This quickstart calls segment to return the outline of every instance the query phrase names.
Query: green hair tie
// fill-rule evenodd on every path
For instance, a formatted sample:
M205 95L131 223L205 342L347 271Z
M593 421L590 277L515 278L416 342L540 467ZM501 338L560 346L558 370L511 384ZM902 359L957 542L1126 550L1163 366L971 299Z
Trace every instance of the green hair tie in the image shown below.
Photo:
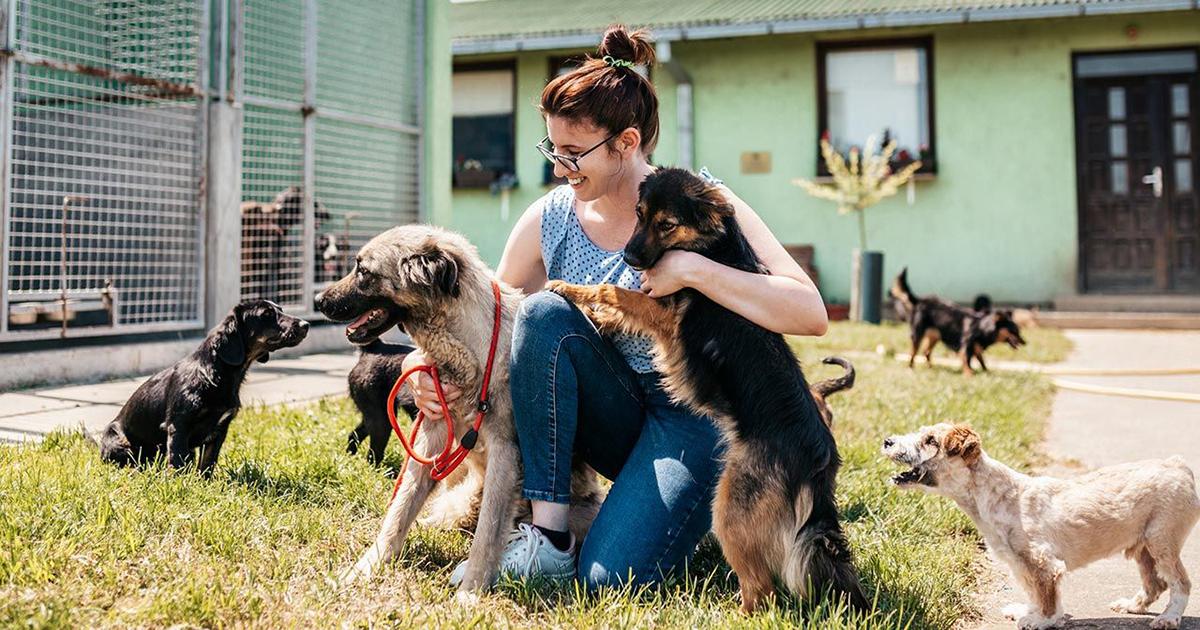
M622 59L618 59L608 55L606 55L601 59L608 65L614 67L623 67L631 69L635 67L634 63L630 61Z

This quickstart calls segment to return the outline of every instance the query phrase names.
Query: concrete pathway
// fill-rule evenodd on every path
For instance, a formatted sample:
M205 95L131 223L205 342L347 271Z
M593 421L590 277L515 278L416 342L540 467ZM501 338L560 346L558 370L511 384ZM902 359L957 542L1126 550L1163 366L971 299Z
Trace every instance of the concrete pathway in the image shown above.
M1060 389L1055 399L1043 449L1054 461L1043 473L1064 477L1074 476L1101 466L1180 454L1194 470L1200 471L1200 403L1104 395ZM1062 368L1118 370L1140 370L1164 368L1194 368L1200 364L1200 332L1067 331L1076 348ZM1153 615L1121 615L1108 610L1108 602L1135 594L1141 582L1134 563L1119 557L1104 560L1070 574L1063 583L1063 609L1072 616L1066 628L1148 628ZM1061 381L1110 387L1200 394L1200 375L1138 376L1062 376ZM1016 623L1003 619L998 609L1006 603L1026 600L1011 584L1005 568L996 566L992 579L997 591L983 595L984 620L974 628L1016 628ZM1182 628L1200 630L1200 532L1193 531L1182 556L1193 582L1193 594ZM1150 610L1161 613L1167 598L1164 594Z
M58 428L77 428L81 423L93 432L103 428L116 414L125 401L148 376L144 376L87 385L72 385L22 390L0 394L0 442L17 443L30 440L39 440L46 434ZM304 355L291 358L273 358L266 364L252 366L241 392L243 406L299 403L347 393L346 375L356 362L356 355L349 351L342 353L325 353Z

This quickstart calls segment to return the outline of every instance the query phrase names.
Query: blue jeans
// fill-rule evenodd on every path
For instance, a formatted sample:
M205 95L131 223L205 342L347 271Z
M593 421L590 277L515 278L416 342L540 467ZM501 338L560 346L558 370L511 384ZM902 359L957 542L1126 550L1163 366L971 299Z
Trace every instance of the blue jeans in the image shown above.
M672 403L658 382L659 374L639 374L631 369L617 349L600 335L584 315L558 294L542 292L527 297L520 306L513 338L510 380L516 428L524 466L524 497L563 504L569 503L572 458L577 456L614 483L579 551L578 577L586 587L653 582L691 556L701 538L710 530L712 497L721 471L723 443L711 420Z

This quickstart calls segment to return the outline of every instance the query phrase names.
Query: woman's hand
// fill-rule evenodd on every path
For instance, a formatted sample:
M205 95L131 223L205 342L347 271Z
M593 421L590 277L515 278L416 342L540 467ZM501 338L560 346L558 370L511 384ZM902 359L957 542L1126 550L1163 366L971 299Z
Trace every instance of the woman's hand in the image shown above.
M442 420L443 413L432 377L428 372L416 372L408 378L408 385L413 396L414 403L425 415L428 420ZM405 357L402 363L402 371L406 372L414 367L422 365L434 365L427 361L420 349L416 349ZM452 403L461 396L461 389L453 384L443 381L442 387L447 403Z
M653 298L661 298L672 294L684 288L693 286L706 259L701 255L694 252L679 250L667 250L653 267L642 272L641 291Z

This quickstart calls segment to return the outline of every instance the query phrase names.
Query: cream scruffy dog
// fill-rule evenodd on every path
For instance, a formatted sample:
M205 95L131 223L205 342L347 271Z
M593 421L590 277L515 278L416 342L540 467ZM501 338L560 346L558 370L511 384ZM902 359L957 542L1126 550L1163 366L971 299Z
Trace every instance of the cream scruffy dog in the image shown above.
M1021 630L1059 626L1063 619L1058 583L1065 573L1122 551L1138 563L1143 587L1135 596L1111 603L1116 612L1143 613L1167 589L1171 592L1165 611L1152 621L1151 629L1179 628L1191 587L1180 554L1184 541L1200 516L1200 504L1193 474L1180 457L1111 466L1068 480L1021 474L983 453L978 434L966 426L943 423L884 440L883 454L911 468L891 480L902 488L916 488L950 498L973 519L992 553L1007 564L1032 603L1005 607L1005 615L1018 620Z

